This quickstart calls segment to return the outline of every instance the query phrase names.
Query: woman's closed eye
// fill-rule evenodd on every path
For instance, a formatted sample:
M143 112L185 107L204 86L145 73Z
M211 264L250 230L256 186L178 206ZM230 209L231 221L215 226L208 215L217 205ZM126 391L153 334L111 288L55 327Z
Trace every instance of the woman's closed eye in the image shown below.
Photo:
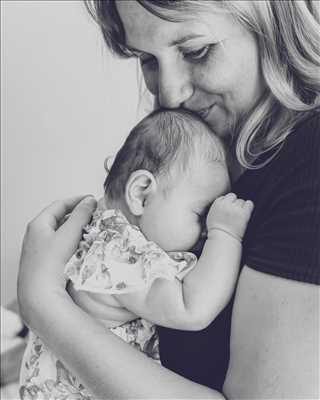
M212 43L211 45L207 45L200 48L194 50L182 48L180 49L182 53L184 58L192 62L197 62L204 61L207 57L208 56L213 45Z
M193 50L189 49L181 48L180 51L184 59L185 59L192 62L198 62L205 61L206 59L209 55L210 51L214 45L215 44L210 44L212 45L207 45L202 47L198 49ZM141 64L141 66L148 66L148 68L153 68L157 66L158 64L156 57L153 56L149 54L140 54L139 57Z

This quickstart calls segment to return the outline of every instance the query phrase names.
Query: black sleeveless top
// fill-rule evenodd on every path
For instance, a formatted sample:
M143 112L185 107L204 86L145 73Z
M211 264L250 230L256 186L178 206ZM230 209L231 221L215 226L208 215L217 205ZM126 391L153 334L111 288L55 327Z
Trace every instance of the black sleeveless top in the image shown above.
M242 264L258 271L289 279L320 285L320 113L316 114L298 125L285 141L280 151L270 163L258 170L247 170L234 185L233 190L240 198L253 200L255 207L243 244ZM207 329L197 332L181 331L159 327L160 345L160 354L163 365L191 380L221 391L227 370L229 359L229 345L232 301Z

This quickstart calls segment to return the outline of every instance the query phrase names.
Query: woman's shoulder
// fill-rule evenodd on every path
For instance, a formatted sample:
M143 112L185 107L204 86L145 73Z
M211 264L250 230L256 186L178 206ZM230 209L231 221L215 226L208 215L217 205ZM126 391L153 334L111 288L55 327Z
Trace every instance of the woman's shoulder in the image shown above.
M276 189L282 191L293 184L293 180L298 178L298 175L305 177L299 181L319 175L320 165L320 111L307 116L296 124L287 137L279 146L280 147L265 154L257 162L258 164L270 158L270 161L265 165L256 169L250 169L245 172L234 185L234 191L244 198L249 198L256 199L261 193L272 192Z
M313 113L308 115L296 124L293 128L291 132L288 136L286 142L295 146L299 143L301 145L305 148L305 147L309 147L315 151L320 145L320 108Z
M282 145L276 156L266 165L259 169L246 171L236 184L235 192L244 199L251 199L255 205L254 213L249 223L244 243L244 262L253 269L288 279L320 284L319 258L320 220L320 205L319 201L320 187L320 121L319 114L309 117L297 124Z
M302 130L306 127L313 127L317 129L319 129L320 119L320 108L318 108L311 112L306 114L304 118L303 118L296 124L296 128L294 129L302 129Z
M279 176L281 175L288 176L289 173L298 168L301 174L305 170L312 174L319 174L320 164L320 112L316 112L299 122L293 128L290 133L282 144L280 149L274 161L270 163L270 169L272 170L277 169Z

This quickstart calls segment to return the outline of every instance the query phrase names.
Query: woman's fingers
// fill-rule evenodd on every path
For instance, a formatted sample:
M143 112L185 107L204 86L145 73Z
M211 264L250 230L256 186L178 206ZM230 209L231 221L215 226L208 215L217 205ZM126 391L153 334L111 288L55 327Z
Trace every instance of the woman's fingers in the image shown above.
M20 269L18 283L18 296L21 312L26 322L32 321L34 311L38 305L49 308L50 304L48 294L55 292L64 295L66 282L65 283L64 271L65 265L76 249L80 240L83 226L90 221L92 213L96 206L96 200L91 197L78 196L66 200L54 202L43 210L29 225L24 238L20 261ZM69 219L63 223L62 222L66 214L71 212Z
M60 249L60 253L64 262L67 262L72 254L76 249L78 245L82 235L82 231L83 227L89 223L92 216L92 214L96 207L97 203L93 197L89 196L81 200L73 209L69 217L58 229L56 233L55 246Z
M49 226L52 230L56 230L59 226L60 223L67 214L70 213L79 202L87 196L82 195L78 196L71 197L67 199L55 201L41 211L40 214L30 223L33 225L40 228L45 226Z
M64 235L70 233L72 234L74 230L78 230L83 228L87 224L88 224L91 218L92 214L95 209L97 205L97 201L92 196L88 196L83 199L74 207L67 220L60 226L58 230L60 234Z
M27 269L29 271L36 271L37 276L45 270L45 266L57 263L64 264L71 256L77 247L81 237L83 226L88 223L97 203L93 197L78 196L61 201L56 201L44 209L29 225L24 238L20 263L22 272ZM60 222L69 211L72 211L68 220L57 229L59 220Z

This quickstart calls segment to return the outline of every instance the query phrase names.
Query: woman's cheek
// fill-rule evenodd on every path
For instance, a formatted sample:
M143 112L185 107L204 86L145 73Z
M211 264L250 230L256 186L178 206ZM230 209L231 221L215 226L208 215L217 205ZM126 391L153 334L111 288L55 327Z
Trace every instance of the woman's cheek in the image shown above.
M210 63L205 66L203 66L194 72L193 81L195 84L195 89L202 92L204 96L210 99L206 101L209 103L212 98L218 101L220 96L225 92L229 85L230 78L228 75L228 71L226 72L227 67L221 68L216 62L213 66ZM200 100L200 102L204 102L207 100L205 98Z

